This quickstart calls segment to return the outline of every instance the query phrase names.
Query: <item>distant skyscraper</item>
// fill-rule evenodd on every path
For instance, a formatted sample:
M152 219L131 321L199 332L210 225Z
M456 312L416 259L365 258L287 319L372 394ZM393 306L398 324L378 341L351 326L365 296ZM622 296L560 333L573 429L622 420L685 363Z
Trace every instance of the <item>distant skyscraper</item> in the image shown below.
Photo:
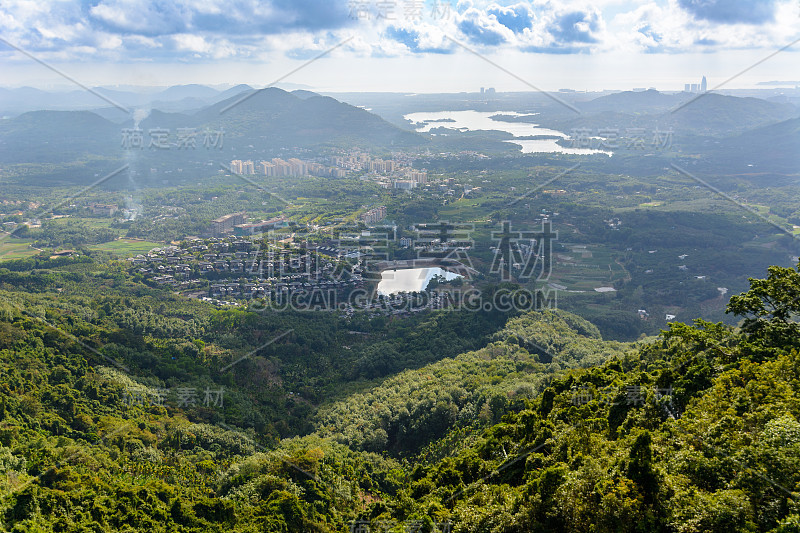
M701 81L700 88L700 92L706 92L707 90L707 80L705 76L703 76Z
M685 86L684 91L686 92L690 92L691 90L691 85L687 83Z

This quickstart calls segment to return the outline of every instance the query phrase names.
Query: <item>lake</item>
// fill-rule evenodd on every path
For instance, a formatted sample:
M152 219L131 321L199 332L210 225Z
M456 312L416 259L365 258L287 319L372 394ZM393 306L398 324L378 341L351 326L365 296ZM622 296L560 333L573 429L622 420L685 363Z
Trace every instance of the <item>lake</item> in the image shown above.
M438 267L431 267L429 268L417 268L390 270L386 270L381 273L382 278L377 287L378 294L385 295L390 295L402 292L420 292L425 289L432 278L437 275L442 276L449 281L461 277L459 274L447 271Z
M536 114L523 114L512 111L500 111L484 112L471 110L461 111L419 112L404 115L405 119L415 124L422 124L416 128L417 132L426 133L436 128L443 128L461 131L504 131L515 137L546 136L556 137L562 139L569 139L569 135L559 131L541 127L532 123L503 121L502 117L490 118L494 116L503 115L516 117L527 116L532 116ZM611 156L612 152L597 149L564 147L557 144L557 139L518 139L504 141L521 146L522 153L558 153L583 155L604 154Z

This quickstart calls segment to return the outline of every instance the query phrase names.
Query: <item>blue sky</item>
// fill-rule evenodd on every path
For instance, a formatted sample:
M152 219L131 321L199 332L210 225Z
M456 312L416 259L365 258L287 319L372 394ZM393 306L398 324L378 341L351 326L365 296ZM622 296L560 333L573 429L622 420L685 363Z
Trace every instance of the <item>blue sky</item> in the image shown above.
M266 84L346 40L344 45L285 81L304 84L323 90L393 90L402 91L467 90L476 85L495 85L501 90L525 90L525 85L495 69L466 49L481 54L547 90L565 87L588 89L651 86L674 90L704 74L721 82L800 36L800 0L595 0L590 2L559 0L502 1L458 0L175 0L4 0L0 5L1 37L88 84L118 84L237 83ZM23 55L0 44L4 86L59 84L57 76ZM731 87L751 86L758 81L796 78L797 51L793 47L733 81Z

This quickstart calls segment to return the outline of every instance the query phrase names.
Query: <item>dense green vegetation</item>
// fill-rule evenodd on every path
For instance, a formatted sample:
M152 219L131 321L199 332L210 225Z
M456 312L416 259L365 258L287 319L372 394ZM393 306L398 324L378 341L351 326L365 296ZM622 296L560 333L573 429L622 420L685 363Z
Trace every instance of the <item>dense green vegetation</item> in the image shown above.
M513 118L567 130L674 127L671 144L644 152L624 145L612 157L518 153L503 132L463 132L426 138L397 128L364 111L320 96L261 91L224 115L219 103L193 115L153 111L141 127L225 129L225 149L119 151L120 127L92 113L34 112L5 122L0 133L10 151L4 154L0 262L0 530L12 532L342 532L350 531L515 533L542 532L800 532L800 279L799 211L794 147L798 123L789 104L708 95L692 109L670 112L686 95L627 93L581 104L581 117L524 101L518 108L537 113ZM360 215L382 204L394 235L384 251L389 259L415 259L432 251L407 245L425 224L461 224L471 245L458 256L474 268L466 279L433 282L428 289L478 290L487 298L503 288L558 289L557 309L399 312L279 310L238 293L207 302L213 283L261 283L254 273L225 267L200 274L199 260L226 247L209 239L211 219L244 210L251 221L283 216L288 223L275 234L253 238L253 249L304 252L318 245L335 248L342 233L368 231ZM228 159L295 157L325 163L357 146L371 146L373 155L427 173L429 183L407 192L380 186L377 175L358 170L340 178L237 176L226 171ZM545 279L526 279L514 265L507 277L494 269L499 230L537 232L546 219L557 233ZM181 257L131 258L174 243ZM154 279L178 260L192 265L163 284ZM93 202L117 206L114 215L93 214ZM69 127L76 142L63 143L63 128ZM79 193L69 185L94 183ZM767 279L746 279L767 270Z
M430 178L441 182L407 192L384 189L356 174L346 178L299 177L255 178L249 183L232 175L221 175L198 184L131 191L92 191L92 200L121 207L113 217L90 216L87 199L65 204L62 197L74 194L70 189L23 191L9 189L9 197L34 198L44 206L57 204L52 213L67 217L51 220L45 207L26 210L26 216L42 216L42 229L19 227L5 248L18 255L47 254L59 248L100 249L126 257L145 250L124 246L124 239L145 239L165 245L192 236L207 236L212 218L244 209L253 221L285 215L290 225L280 231L279 238L291 237L297 242L328 243L337 236L337 227L364 229L357 223L366 206L386 205L386 223L395 225L395 239L386 250L390 258L414 259L420 251L399 245L402 238L417 239L414 225L444 222L464 224L473 245L468 252L469 260L487 281L499 282L499 275L491 273L496 233L507 220L514 231L540 230L542 214L548 216L559 236L554 243L553 269L546 281L560 287L558 306L594 322L606 338L631 341L667 327L666 315L675 315L680 322L697 318L734 324L733 317L724 313L728 296L747 289L747 277L772 265L789 266L800 253L800 244L789 223L797 218L797 185L777 183L767 190L752 179L706 177L730 199L705 188L678 172L659 169L657 177L644 179L636 174L611 174L587 163L553 182L553 189L535 190L538 184L569 168L570 160L544 162L534 156L480 159L420 156L413 165L428 168ZM135 219L126 219L122 208L138 209ZM22 216L8 213L1 221L18 223ZM598 287L613 287L616 293L595 293ZM636 316L639 308L650 313L647 321ZM539 282L526 284L532 290L543 285ZM452 189L444 180L453 179Z
M28 231L26 237L34 239L34 247L50 247L54 248L69 247L69 248L112 241L120 237L117 232L108 228L90 226L84 223L69 220L65 223L47 222L39 229Z
M348 318L327 312L251 312L240 310L218 310L206 303L188 299L129 280L121 263L97 263L88 256L43 259L36 257L3 263L0 273L0 288L10 291L2 298L69 334L92 337L87 343L98 352L88 354L93 363L106 364L110 361L164 387L237 386L226 399L223 418L242 427L252 427L274 439L309 431L310 406L408 368L417 368L434 361L483 346L494 332L501 328L507 316L500 313L449 313L420 315L401 321L359 316ZM266 342L285 334L279 341L265 346ZM245 396L238 395L238 389L248 389ZM245 355L240 362L225 368Z
M633 345L604 340L595 326L572 314L547 309L517 316L433 312L401 320L338 317L330 313L259 313L218 309L131 282L119 266L82 257L8 262L0 274L0 518L4 530L16 532L95 531L347 531L351 527L439 530L486 532L573 531L796 531L800 524L800 325L800 270L772 266L766 280L751 280L751 290L730 300L729 312L743 320L737 327L698 320L694 325L676 324L659 336ZM197 403L180 405L173 394L180 388L197 388ZM203 400L203 389L225 389L222 406ZM132 391L151 399L167 389L166 402L131 401ZM268 340L290 329L291 333L264 347Z

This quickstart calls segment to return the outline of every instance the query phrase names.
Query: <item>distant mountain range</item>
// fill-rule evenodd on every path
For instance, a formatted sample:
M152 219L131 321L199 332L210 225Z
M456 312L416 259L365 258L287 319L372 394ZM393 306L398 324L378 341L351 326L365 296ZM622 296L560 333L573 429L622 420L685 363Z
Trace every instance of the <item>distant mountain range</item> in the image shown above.
M651 166L659 170L669 166L669 161L682 162L706 173L723 174L798 174L800 170L800 134L798 128L800 109L785 100L727 96L715 93L678 93L668 94L649 90L622 92L604 96L588 101L575 103L578 113L561 104L553 103L537 115L517 119L534 122L569 134L582 130L590 135L598 135L603 130L615 131L622 137L636 129L644 136L644 147L640 154L656 158ZM657 134L664 138L665 132L671 132L668 146L653 148L653 140ZM636 150L626 150L629 141L618 142L620 155L636 157ZM617 165L623 162L619 159L608 164ZM631 160L625 159L625 166L631 166Z
M202 85L182 85L141 94L126 90L97 90L110 98L135 110L133 115L111 107L88 110L34 110L0 121L0 164L88 164L95 174L125 162L143 173L161 174L173 169L208 170L233 159L266 159L323 147L398 149L426 145L438 151L478 150L488 153L513 152L514 145L502 142L505 136L494 132L455 133L433 138L395 125L366 110L308 90L256 89L242 84L223 91ZM564 96L579 112L545 98L543 94L532 94L527 108L521 95L513 95L518 106L495 101L487 110L533 113L507 120L532 122L570 134L581 128L596 136L601 129L616 129L623 137L629 128L640 128L650 143L656 131L673 131L670 147L648 153L619 149L620 156L604 164L642 167L643 155L650 156L648 168L663 169L672 161L691 163L694 168L732 173L797 174L800 142L798 108L785 100L727 96L714 93L662 93L652 90L612 93L587 101ZM82 91L63 93L57 100L49 93L30 88L0 90L0 104L12 98L32 102L50 98L54 107L80 103L97 105L98 96ZM421 102L443 112L450 101L454 108L466 106L463 95L438 95L435 102ZM143 147L123 147L123 130L138 126L145 136ZM151 146L150 130L169 131L167 149L158 149ZM188 129L196 132L194 149L177 146L178 131ZM402 95L389 95L383 109L410 110ZM221 135L212 149L204 145L206 132Z
M45 110L92 110L110 120L123 121L128 115L114 106L111 102L125 108L143 107L175 112L184 111L193 111L244 92L254 90L250 85L242 84L223 90L197 84L172 86L167 88L112 89L104 87L94 87L90 91L79 89L64 91L46 91L30 87L25 87L10 89L0 87L0 116L12 117L28 111Z
M700 135L727 137L755 128L782 121L797 116L800 110L790 103L747 97L736 97L711 93L661 93L654 90L621 92L600 97L590 101L575 104L580 113L559 104L551 104L541 115L531 119L565 131L578 128L624 128L674 129L676 138Z
M228 98L190 113L171 112L153 109L136 122L131 117L120 123L89 111L31 111L0 122L0 164L67 164L100 162L106 166L127 163L142 173L160 172L175 168L189 168L212 165L215 171L232 159L268 159L293 150L313 149L321 146L375 148L402 148L424 144L427 140L418 134L403 130L364 110L308 91L288 92L275 88L254 90L242 85L226 91ZM204 86L182 86L164 91L160 97L191 99L211 95ZM180 145L179 135L194 134L193 146ZM159 132L166 133L165 146L153 145ZM131 139L136 127L144 139L137 146ZM207 133L211 135L212 144L205 145Z
M651 114L663 113L689 100L697 95L689 93L663 93L652 89L645 91L626 91L603 96L594 99L587 102L575 103L576 107L583 113L618 112L632 114L644 113Z

